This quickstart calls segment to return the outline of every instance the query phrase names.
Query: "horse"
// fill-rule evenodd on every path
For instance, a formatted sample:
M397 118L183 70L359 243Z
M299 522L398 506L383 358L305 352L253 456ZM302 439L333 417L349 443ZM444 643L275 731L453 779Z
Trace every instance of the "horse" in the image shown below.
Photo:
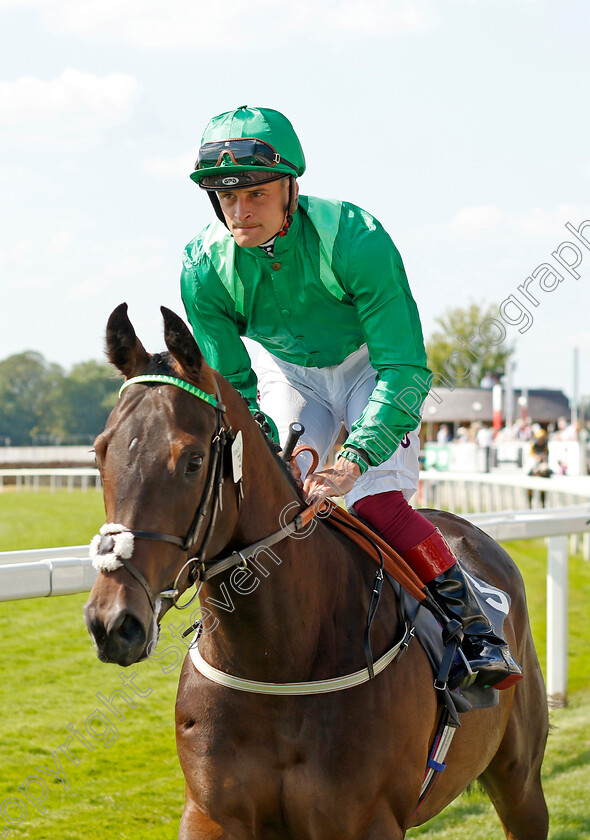
M151 355L142 347L122 303L110 316L107 327L107 357L126 378L122 394L94 448L103 483L107 525L103 526L98 555L104 560L85 607L85 619L101 660L127 666L146 658L155 647L161 618L197 582L204 617L197 654L214 675L236 679L237 688L205 676L188 653L181 670L176 703L177 752L187 784L178 840L402 840L408 829L432 819L476 779L490 796L508 840L546 840L549 819L539 776L548 729L546 693L530 630L523 581L516 566L506 552L481 530L451 513L429 510L424 513L442 532L465 568L508 593L512 602L503 630L525 676L515 687L499 692L497 705L464 713L446 757L446 767L418 809L420 790L441 711L430 663L416 638L406 642L404 653L372 678L339 690L297 695L271 693L271 686L320 685L349 674L366 672L363 637L376 566L362 548L318 515L297 534L289 525L308 508L300 490L262 432L244 400L226 379L209 367L183 320L162 306L167 353ZM374 654L380 658L403 633L404 625L394 590L386 585L370 632Z

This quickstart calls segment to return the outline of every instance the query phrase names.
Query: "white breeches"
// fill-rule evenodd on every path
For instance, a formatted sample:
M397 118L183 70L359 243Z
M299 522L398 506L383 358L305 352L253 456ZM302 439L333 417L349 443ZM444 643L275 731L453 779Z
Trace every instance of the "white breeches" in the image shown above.
M370 364L367 347L364 345L337 365L321 368L309 368L284 362L261 347L254 365L258 380L260 408L277 423L281 444L285 443L290 422L297 421L303 424L305 432L300 442L311 446L318 452L321 468L336 440L343 422L348 431L365 409L376 380L376 373ZM376 467L370 467L344 499L349 510L360 498L400 489L408 502L417 490L419 471L419 427L409 433L391 457ZM301 464L303 475L306 468Z

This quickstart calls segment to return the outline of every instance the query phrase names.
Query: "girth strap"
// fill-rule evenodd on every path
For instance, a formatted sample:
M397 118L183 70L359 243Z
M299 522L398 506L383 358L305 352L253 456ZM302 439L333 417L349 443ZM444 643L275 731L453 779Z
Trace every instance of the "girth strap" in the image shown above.
M364 637L364 649L367 668L372 680L374 676L374 667L373 656L371 646L371 629L380 601L384 577L382 567L377 571L376 575L368 611Z
M223 686L244 692L268 695L296 696L320 694L333 692L356 687L369 681L372 677L365 668L348 675L324 680L302 682L298 683L273 683L256 681L235 676L215 668L205 661L199 651L198 646L193 644L189 649L189 654L196 669L206 678ZM375 663L374 668L375 676L382 671L405 651L414 635L414 629L406 622L402 638Z

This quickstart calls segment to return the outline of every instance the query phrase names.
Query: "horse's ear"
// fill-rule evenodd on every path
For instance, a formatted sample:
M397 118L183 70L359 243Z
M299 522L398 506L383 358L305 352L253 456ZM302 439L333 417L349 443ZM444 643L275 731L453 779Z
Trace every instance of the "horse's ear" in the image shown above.
M107 323L106 338L106 351L109 361L115 366L128 378L147 366L150 357L137 337L127 314L127 303L122 303L112 312Z
M164 334L166 346L173 356L185 370L195 375L199 374L203 360L203 356L197 343L183 320L172 311L162 305L161 310L164 321Z

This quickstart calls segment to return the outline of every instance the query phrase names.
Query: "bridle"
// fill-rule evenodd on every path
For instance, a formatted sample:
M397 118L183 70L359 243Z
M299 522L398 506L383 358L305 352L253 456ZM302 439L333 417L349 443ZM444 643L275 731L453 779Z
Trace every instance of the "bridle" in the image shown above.
M178 609L186 609L198 595L198 589L188 603L181 605L177 603L179 580L185 569L189 568L187 589L200 578L200 569L205 569L205 556L222 504L221 498L224 480L224 457L228 443L233 443L235 437L225 418L226 408L222 401L217 381L214 380L216 395L212 395L179 378L163 374L145 374L128 379L120 388L119 397L127 387L135 384L154 383L173 385L182 389L215 407L215 427L210 446L210 454L204 491L185 538L163 532L138 530L117 526L121 529L115 533L131 534L135 538L166 542L177 546L189 556L182 566L171 587L162 591L155 597L147 580L140 570L130 562L128 557L117 553L117 561L143 586L154 613L158 598L170 599ZM107 550L112 549L113 538L103 546ZM199 551L192 556L191 549L200 543ZM208 523L201 539L201 533L210 512ZM109 537L108 525L102 540ZM238 488L238 507L241 497L240 488Z
M272 546L291 534L302 532L316 515L325 513L332 504L324 500L304 508L290 522L282 523L280 529L257 542L210 564L206 564L206 552L215 527L218 514L222 507L222 496L226 447L242 440L240 433L234 434L226 419L226 412L216 379L214 396L179 378L163 374L146 374L131 378L122 385L119 395L128 387L135 384L158 383L177 386L214 407L216 416L215 427L210 446L210 455L204 492L185 538L163 532L131 529L123 525L106 524L91 545L94 567L101 571L109 571L122 566L135 578L145 591L153 611L157 612L157 599L169 599L178 610L186 609L197 597L204 582L212 577L238 565L245 568L248 560L263 548ZM134 538L167 542L177 546L188 555L170 587L154 595L148 581L139 569L130 562L132 549L127 552L116 551L118 535L129 535ZM198 583L195 592L188 602L181 605L178 602L180 577L189 567L187 589ZM234 475L238 510L242 499L241 476ZM116 558L109 566L103 565L102 560L106 556ZM200 547L194 556L190 550L200 542ZM209 514L208 523L201 539L201 532ZM293 502L291 507L300 508L299 503Z
M216 379L214 396L179 378L163 374L147 374L131 378L124 383L118 394L131 385L155 382L179 387L213 406L216 414L215 427L211 441L209 463L204 492L185 538L163 532L130 529L122 525L106 524L90 546L94 555L93 564L99 571L110 571L122 566L137 580L146 593L154 614L158 612L158 599L169 599L177 609L186 609L198 596L203 583L212 577L236 566L247 568L247 561L260 551L273 545L294 534L301 535L316 516L334 518L334 524L342 530L341 516L336 516L338 509L330 499L323 497L300 510L301 502L294 501L284 509L299 509L293 519L286 523L282 521L280 529L257 542L212 563L206 564L206 551L215 527L218 513L222 506L222 491L224 480L224 455L227 444L241 439L241 434L235 435L226 420L225 409ZM130 562L135 538L166 542L177 546L188 555L170 588L162 590L155 597L147 580L140 570ZM371 678L405 648L413 633L406 621L405 637L374 666L370 645L371 625L380 599L384 562L383 554L374 535L368 540L377 551L380 563L369 611L365 636L365 653L367 661L367 677L361 671L345 679L345 686L340 678L327 681L331 687L322 690L335 690L332 684L340 688L359 684ZM218 682L245 690L267 691L270 684L256 684L256 688L250 687L250 682L231 677L232 683L226 681L224 674L199 661L196 665L200 669L206 666L209 670L206 676ZM185 591L198 582L195 592L188 602L182 605L177 604L180 577L188 566L188 581ZM201 532L209 514L209 518L197 553L192 557L191 548L199 543ZM184 636L197 629L197 639L201 622L198 621L185 631ZM345 530L358 530L358 526L345 521ZM241 491L241 485L237 489L237 503L239 511ZM240 484L241 472L237 477L234 472L234 483ZM305 691L295 693L315 693L315 688L310 692L305 682ZM402 560L394 551L387 549L404 565ZM419 588L415 589L418 597L424 597ZM124 540L117 548L117 541L120 537Z

